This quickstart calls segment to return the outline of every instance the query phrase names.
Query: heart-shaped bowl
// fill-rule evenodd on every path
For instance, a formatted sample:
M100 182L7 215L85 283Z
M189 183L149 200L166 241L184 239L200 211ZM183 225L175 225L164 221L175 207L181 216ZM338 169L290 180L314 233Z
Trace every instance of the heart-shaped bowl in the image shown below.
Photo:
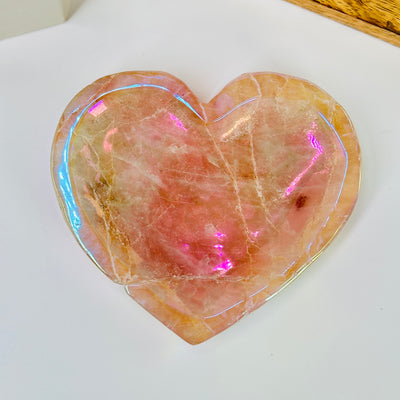
M60 120L52 147L52 174L57 195L66 220L79 243L96 265L113 281L124 286L128 294L158 319L189 343L200 343L228 327L275 295L318 257L348 219L357 200L360 178L360 149L354 129L344 109L324 91L304 80L276 73L244 74L230 83L208 103L201 103L182 81L164 72L125 72L102 78L85 88L70 102Z

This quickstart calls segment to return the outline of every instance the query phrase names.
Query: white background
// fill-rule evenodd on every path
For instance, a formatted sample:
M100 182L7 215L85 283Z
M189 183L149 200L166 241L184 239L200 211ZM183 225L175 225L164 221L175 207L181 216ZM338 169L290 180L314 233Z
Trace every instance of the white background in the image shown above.
M0 269L0 396L1 400L160 399L256 399L359 400L400 398L399 367L400 351L400 233L400 49L280 0L158 0L87 0L65 24L0 42ZM53 133L66 104L80 89L103 75L126 70L165 70L184 80L204 102L242 72L275 71L306 78L326 90L347 109L355 125L363 153L363 181L358 204L348 224L323 255L294 283L264 306L229 329L201 345L191 347L157 321L97 270L75 241L61 215L51 183L49 161Z

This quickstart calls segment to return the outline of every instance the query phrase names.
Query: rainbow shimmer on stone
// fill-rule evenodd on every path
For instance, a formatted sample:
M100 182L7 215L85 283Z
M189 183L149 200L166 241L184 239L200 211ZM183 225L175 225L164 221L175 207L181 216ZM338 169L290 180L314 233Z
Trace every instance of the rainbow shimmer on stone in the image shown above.
M290 282L318 256L348 219L357 198L360 176L360 151L354 129L343 108L326 93L307 81L279 74L265 73L244 74L230 83L208 103L201 103L181 80L163 72L126 72L102 78L85 88L71 101L60 120L52 148L52 175L58 198L65 217L77 240L96 265L113 281L124 286L128 294L158 319L189 343L199 343L222 331L262 304Z

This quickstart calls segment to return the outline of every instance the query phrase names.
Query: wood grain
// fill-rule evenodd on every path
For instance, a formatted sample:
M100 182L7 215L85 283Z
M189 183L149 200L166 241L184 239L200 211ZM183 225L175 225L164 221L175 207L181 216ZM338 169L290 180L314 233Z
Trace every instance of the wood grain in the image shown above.
M400 0L318 0L318 2L322 4L342 12L346 14L381 27L399 34L400 32Z
M400 47L400 0L320 0L316 1L310 0L285 0L307 9L325 16L341 23L369 34L373 36L386 41L396 46Z

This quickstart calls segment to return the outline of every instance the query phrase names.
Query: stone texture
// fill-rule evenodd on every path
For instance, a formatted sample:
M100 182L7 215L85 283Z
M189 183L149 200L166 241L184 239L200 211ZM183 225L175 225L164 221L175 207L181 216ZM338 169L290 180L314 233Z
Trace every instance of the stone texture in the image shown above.
M230 83L207 104L201 103L183 83L169 74L158 72L126 72L102 78L86 88L70 102L60 121L53 144L52 169L55 188L66 219L80 244L100 269L115 282L124 286L129 295L173 331L191 344L199 343L215 335L261 305L291 281L317 257L348 219L357 198L360 175L359 147L353 127L343 108L327 94L309 82L280 74L266 73L245 74Z

